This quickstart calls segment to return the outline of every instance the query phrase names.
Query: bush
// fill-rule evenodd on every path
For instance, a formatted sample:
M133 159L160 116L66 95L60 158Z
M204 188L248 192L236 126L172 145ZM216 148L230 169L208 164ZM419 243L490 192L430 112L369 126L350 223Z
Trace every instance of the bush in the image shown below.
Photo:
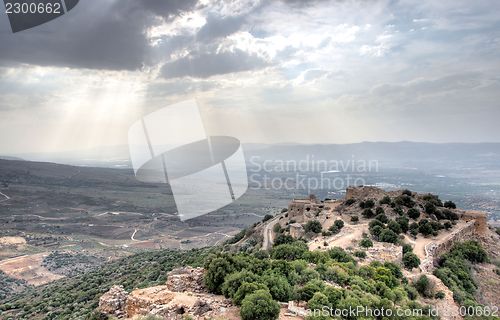
M271 254L272 258L277 259L288 260L292 261L294 260L303 259L304 253L308 251L307 245L301 241L296 241L291 244L283 244L273 247Z
M352 257L343 249L339 247L335 247L329 250L328 249L328 254L331 258L332 259L339 262L349 262L354 261Z
M411 245L406 243L402 245L402 247L403 255L407 253L409 253L413 252L413 249Z
M389 229L386 229L382 230L379 236L379 241L384 242L392 243L394 244L398 243L399 239L398 235L393 231Z
M374 215L374 213L371 209L367 208L363 210L362 215L364 217L368 219L368 218L372 218Z
M338 229L342 229L344 226L344 221L339 219L335 221L334 223L335 227L336 225Z
M298 289L297 292L297 297L295 297L299 300L305 301L309 301L313 297L316 292L320 292L325 288L325 284L322 280L315 279L306 283L303 287Z
M391 203L391 198L388 196L384 196L379 202L380 205L387 204L385 205L390 205Z
M245 282L250 283L255 282L259 282L260 278L253 273L247 270L241 270L243 271L233 273L226 276L221 291L226 298L233 298L235 295L239 287Z
M273 216L269 214L266 214L262 220L262 222L265 222L273 218Z
M383 208L379 206L379 207L376 208L375 212L377 215L384 214L385 212Z
M455 209L457 208L457 204L456 206L455 202L449 200L444 203L444 207L450 209Z
M438 299L444 299L445 297L445 293L443 291L439 291L435 294L435 298Z
M240 306L242 302L247 295L255 292L259 290L265 290L269 291L269 290L266 285L256 282L249 283L247 282L243 282L236 292L232 300L236 305Z
M348 199L343 203L347 206L350 206L356 202L356 200L352 198Z
M420 264L420 260L418 257L418 256L411 252L408 252L403 255L403 263L406 269L411 270L414 268L418 267Z
M280 310L280 306L277 302L273 300L271 295L268 291L264 290L258 290L253 293L246 296L242 302L240 313L242 320L274 320L278 318Z
M263 276L262 280L265 285L269 288L269 291L273 299L283 302L287 302L291 299L292 295L292 288L287 279L281 275L273 274Z
M357 258L365 259L367 255L365 251L355 251L354 254L354 256L359 257Z
M363 238L360 242L360 246L366 248L373 247L373 243L370 239L366 238Z
M350 219L351 222L355 223L359 222L359 217L357 216L351 216Z
M295 240L291 235L287 234L279 233L281 234L278 234L274 242L273 246L277 246L283 244L290 244L294 242Z
M282 233L283 231L283 230L280 224L278 223L276 223L273 227L273 232L277 234Z
M386 223L389 221L388 217L384 214L379 214L374 218L377 220L385 224Z
M402 232L402 229L399 223L394 220L390 220L392 221L389 221L388 225L387 225L389 229L393 231L394 233L399 234Z
M210 262L208 266L207 271L205 275L204 280L206 286L209 291L216 294L221 294L221 289L227 275L233 272L233 268L231 264L225 258L217 257Z
M320 292L316 292L310 300L309 300L307 305L310 310L322 310L323 307L329 305L329 301L327 296L324 294Z
M398 217L397 216L396 221L399 225L402 233L406 233L409 229L409 221L407 217Z
M371 234L375 237L378 238L385 229L382 227L378 225L375 226L369 229Z
M412 197L405 194L402 194L394 199L395 204L397 205L404 206L410 208L414 207L415 206L415 202L412 198Z
M369 200L361 201L359 204L360 208L365 209L373 208L375 206L375 202L371 199L367 199Z
M304 227L305 232L311 232L317 234L321 233L322 229L322 226L320 222L316 220L311 220L306 223Z
M422 198L424 201L429 202L433 204L437 207L442 207L443 205L442 201L439 198L439 196L431 194L427 194L422 197Z
M424 297L429 297L427 298L433 297L433 285L429 279L426 275L421 275L418 279L414 284L415 287L419 294L420 294Z
M429 202L427 202L424 207L425 208L425 212L430 215L435 213L437 209L436 210L436 206L433 203Z
M434 228L433 228L431 223L426 219L424 219L419 222L418 231L424 235L425 237L434 233Z
M411 208L409 209L408 210L408 217L412 218L413 220L417 220L420 216L420 211L417 210L419 209Z
M410 191L411 190L405 189L402 191L402 195L406 195L411 197L412 196L412 192Z

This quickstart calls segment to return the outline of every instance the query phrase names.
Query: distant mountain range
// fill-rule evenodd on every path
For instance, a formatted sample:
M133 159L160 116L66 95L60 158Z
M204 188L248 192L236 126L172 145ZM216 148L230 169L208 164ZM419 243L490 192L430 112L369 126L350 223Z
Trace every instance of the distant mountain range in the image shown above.
M421 164L430 163L434 166L445 162L447 167L450 163L463 163L480 162L484 165L500 166L500 143L433 143L411 142L361 142L363 143L345 144L259 144L251 143L243 145L247 160L253 158L262 160L302 160L306 159L322 160L347 160L358 159L379 161L381 165L396 167L417 162ZM89 166L123 168L130 168L130 163L128 146L116 146L112 147L98 148L79 151L52 153L41 153L23 154L8 156L0 156L3 159L20 158L33 161L43 161L82 166Z

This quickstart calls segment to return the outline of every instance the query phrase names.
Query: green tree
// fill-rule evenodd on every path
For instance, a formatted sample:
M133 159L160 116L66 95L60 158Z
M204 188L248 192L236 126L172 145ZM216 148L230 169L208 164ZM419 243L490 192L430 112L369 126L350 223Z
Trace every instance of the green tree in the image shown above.
M379 236L379 241L384 242L392 243L396 244L399 240L399 238L397 234L393 231L389 229L386 229L382 230Z
M418 267L420 264L420 260L417 255L411 252L408 252L403 255L403 263L406 269L411 270L414 268Z
M329 301L327 296L321 292L316 292L310 300L309 300L307 305L310 310L320 310L325 306L329 306Z
M282 302L286 302L290 300L292 296L293 291L291 286L285 277L277 274L269 274L262 277L262 281L269 289L269 291L274 299Z
M419 218L420 216L420 212L419 210L414 208L410 208L407 213L410 218L415 220Z
M234 270L232 266L226 258L218 257L211 260L208 266L204 279L205 284L209 291L217 294L221 294L221 289L224 282L226 276Z
M308 251L307 245L301 241L296 241L291 244L282 244L275 247L272 250L271 256L275 259L290 260L290 261L295 260L302 259L306 251Z
M360 242L360 246L366 248L373 247L373 243L370 239L366 238L363 238Z
M271 295L268 291L264 290L258 290L253 293L249 294L243 299L241 307L240 314L243 320L274 320L278 318L280 310L280 306L277 302L273 300Z
M255 282L259 282L260 277L251 272L247 270L243 270L238 272L232 273L226 276L221 291L226 298L233 298L236 292L241 285L245 282L250 283Z
M269 291L269 290L266 285L261 283L255 282L252 283L244 282L238 289L235 294L232 300L235 304L239 306L247 295L255 292L259 290L265 290Z
M320 222L316 220L311 220L306 223L304 227L305 232L309 232L316 233L316 234L321 233L322 229L322 226Z

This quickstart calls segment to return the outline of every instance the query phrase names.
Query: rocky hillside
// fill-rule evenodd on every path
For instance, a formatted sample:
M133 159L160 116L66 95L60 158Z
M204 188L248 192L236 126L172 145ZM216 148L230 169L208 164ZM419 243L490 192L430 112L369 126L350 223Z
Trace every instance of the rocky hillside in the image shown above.
M317 320L334 318L314 316L314 310L345 310L362 306L373 312L382 308L396 312L420 312L418 317L402 317L406 319L435 319L435 314L430 310L437 310L442 319L461 319L458 308L474 306L471 310L498 305L499 268L497 258L500 251L498 235L487 228L485 214L458 209L452 202L440 200L436 195L419 194L406 190L389 192L369 187L348 189L345 200L294 199L279 215L265 217L263 221L242 232L222 246L192 251L159 251L139 254L110 263L82 275L60 280L36 290L29 290L2 303L0 319L126 319L146 316L150 319L240 319L245 320L300 319ZM363 316L364 319L375 319L375 316Z

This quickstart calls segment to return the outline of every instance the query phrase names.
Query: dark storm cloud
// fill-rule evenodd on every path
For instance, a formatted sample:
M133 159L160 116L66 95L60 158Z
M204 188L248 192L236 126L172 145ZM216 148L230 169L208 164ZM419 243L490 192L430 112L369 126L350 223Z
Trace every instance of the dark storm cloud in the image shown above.
M0 16L0 42L2 46L0 53L0 64L9 65L20 63L39 65L99 69L122 70L135 70L150 62L149 45L145 33L147 28L159 23L161 19L167 20L185 11L193 9L196 4L195 0L178 0L174 1L154 0L116 0L114 1L81 1L79 5L65 15L41 26L15 34L11 33L6 15Z
M207 78L216 75L226 74L236 72L247 71L265 67L266 63L263 59L255 55L240 50L236 50L232 52L228 51L219 53L206 53L190 55L165 64L162 68L161 73L164 78L176 78L187 77Z
M196 38L201 41L209 41L214 39L228 36L240 30L245 21L245 16L230 16L222 18L213 16L208 16L206 23L198 32Z

